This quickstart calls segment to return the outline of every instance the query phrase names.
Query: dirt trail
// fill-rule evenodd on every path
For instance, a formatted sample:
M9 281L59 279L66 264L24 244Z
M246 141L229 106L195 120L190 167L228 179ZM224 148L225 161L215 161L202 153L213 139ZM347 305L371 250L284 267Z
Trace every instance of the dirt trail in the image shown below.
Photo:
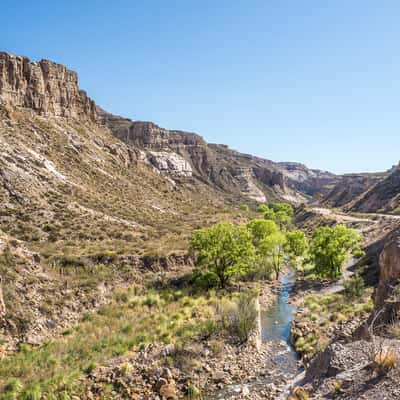
M331 209L320 207L312 207L311 210L321 215L335 218L339 222L364 222L379 223L378 219L381 218L396 220L400 220L400 215L385 214L379 213L353 213L350 215L343 212Z

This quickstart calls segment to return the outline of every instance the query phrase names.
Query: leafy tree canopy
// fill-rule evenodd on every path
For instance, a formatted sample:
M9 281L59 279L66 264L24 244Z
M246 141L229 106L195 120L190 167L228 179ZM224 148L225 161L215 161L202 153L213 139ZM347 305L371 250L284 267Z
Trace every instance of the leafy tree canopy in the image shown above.
M284 250L286 242L286 238L284 234L279 230L265 237L260 243L258 247L258 252L262 258L263 257L270 267L275 274L275 278L278 279L279 278L279 274L284 264L285 254Z
M207 228L198 230L193 233L191 241L191 248L192 252L195 256L196 264L199 268L203 268L216 274L220 282L221 287L225 287L229 282L232 277L243 275L254 265L255 249L252 241L252 237L246 226L240 226L227 222L222 222Z
M294 259L298 257L303 257L306 255L308 248L308 240L306 235L303 230L297 229L286 232L286 238L287 242L285 248L291 258Z
M276 222L280 229L286 229L291 225L294 212L293 208L290 204L281 202L273 202L268 205L262 208L264 211L264 218Z
M273 202L269 204L269 206L275 213L280 212L282 212L286 214L291 217L293 217L294 213L294 209L293 208L289 203L281 202Z
M344 263L348 259L350 251L356 249L362 241L362 237L359 233L352 229L348 228L344 225L337 225L333 227L324 226L316 229L311 240L310 251L311 261L315 264L315 273L321 277L333 279L340 277Z
M271 235L271 234L279 231L279 229L275 222L271 220L259 219L253 219L246 225L251 234L254 246L258 246L263 239L267 236Z

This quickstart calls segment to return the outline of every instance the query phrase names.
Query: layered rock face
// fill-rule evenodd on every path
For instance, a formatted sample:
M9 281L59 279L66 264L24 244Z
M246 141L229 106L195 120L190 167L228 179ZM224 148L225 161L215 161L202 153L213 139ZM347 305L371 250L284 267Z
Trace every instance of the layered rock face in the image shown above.
M46 60L42 60L39 62L31 62L27 57L15 56L2 52L0 55L0 103L21 107L29 108L42 115L48 115L72 118L86 117L92 120L96 120L96 108L94 103L87 95L84 91L78 89L78 77L76 73L67 69L65 66Z
M147 161L163 174L174 176L189 177L193 176L203 182L236 195L241 195L258 202L264 202L272 198L286 199L290 201L302 201L304 198L291 183L292 177L287 173L286 166L268 160L237 152L222 144L209 144L200 136L194 133L175 130L167 130L151 122L135 121L112 115L98 108L99 120L110 128L114 135L129 145L142 149L147 156ZM293 177L294 181L298 177ZM306 180L306 176L301 179Z
M385 304L385 302L392 294L394 286L399 282L400 278L400 231L397 231L392 237L385 246L380 256L379 262L380 266L380 275L379 284L374 297L375 309L378 310Z
M338 182L325 194L320 203L330 207L342 207L349 204L376 184L386 177L383 172L382 174L349 174L338 177Z
M370 212L400 213L400 165L393 168L386 177L378 182L372 187L364 193L354 202L348 208L353 211Z
M153 152L149 152L149 159L151 163L156 169L162 173L169 174L176 176L181 176L188 177L192 176L192 169L189 163L182 157L177 154L173 153L165 152Z
M338 181L339 177L329 172L307 168L304 164L293 162L280 162L278 164L287 178L288 185L294 189L312 196L313 195L318 192L322 192L326 191L326 187Z

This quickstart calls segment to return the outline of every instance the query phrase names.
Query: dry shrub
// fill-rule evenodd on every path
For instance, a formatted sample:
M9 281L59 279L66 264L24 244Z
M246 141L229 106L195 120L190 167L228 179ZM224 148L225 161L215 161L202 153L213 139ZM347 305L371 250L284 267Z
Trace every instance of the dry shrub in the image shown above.
M247 341L257 326L258 313L255 304L255 295L251 291L247 291L241 293L238 299L234 302L230 302L225 304L216 311L220 314L220 316L223 326L242 343Z
M383 347L375 356L374 359L374 363L377 370L382 373L386 373L391 370L395 366L396 362L396 356L395 352L391 349L387 347Z
M309 398L309 394L307 390L301 387L296 387L293 391L293 395L295 396L293 400L308 400Z

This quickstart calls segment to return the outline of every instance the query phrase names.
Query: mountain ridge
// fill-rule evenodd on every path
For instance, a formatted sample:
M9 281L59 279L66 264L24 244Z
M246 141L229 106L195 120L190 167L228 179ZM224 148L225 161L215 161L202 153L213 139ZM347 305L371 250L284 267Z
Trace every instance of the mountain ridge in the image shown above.
M114 115L100 108L78 85L78 75L64 66L48 60L32 62L26 57L0 52L0 103L4 106L18 107L33 111L43 117L63 117L68 119L85 120L107 127L117 139L128 146L128 151L135 155L138 161L145 163L167 179L177 179L192 178L230 196L239 196L250 201L265 202L271 199L279 199L298 204L312 199L323 204L355 211L379 211L397 212L397 192L388 190L390 183L377 185L391 176L396 177L396 168L390 173L336 175L327 171L309 168L302 163L292 162L275 162L268 159L247 154L231 149L227 145L208 143L197 133L165 129L152 122L138 121ZM371 189L387 193L367 194Z

